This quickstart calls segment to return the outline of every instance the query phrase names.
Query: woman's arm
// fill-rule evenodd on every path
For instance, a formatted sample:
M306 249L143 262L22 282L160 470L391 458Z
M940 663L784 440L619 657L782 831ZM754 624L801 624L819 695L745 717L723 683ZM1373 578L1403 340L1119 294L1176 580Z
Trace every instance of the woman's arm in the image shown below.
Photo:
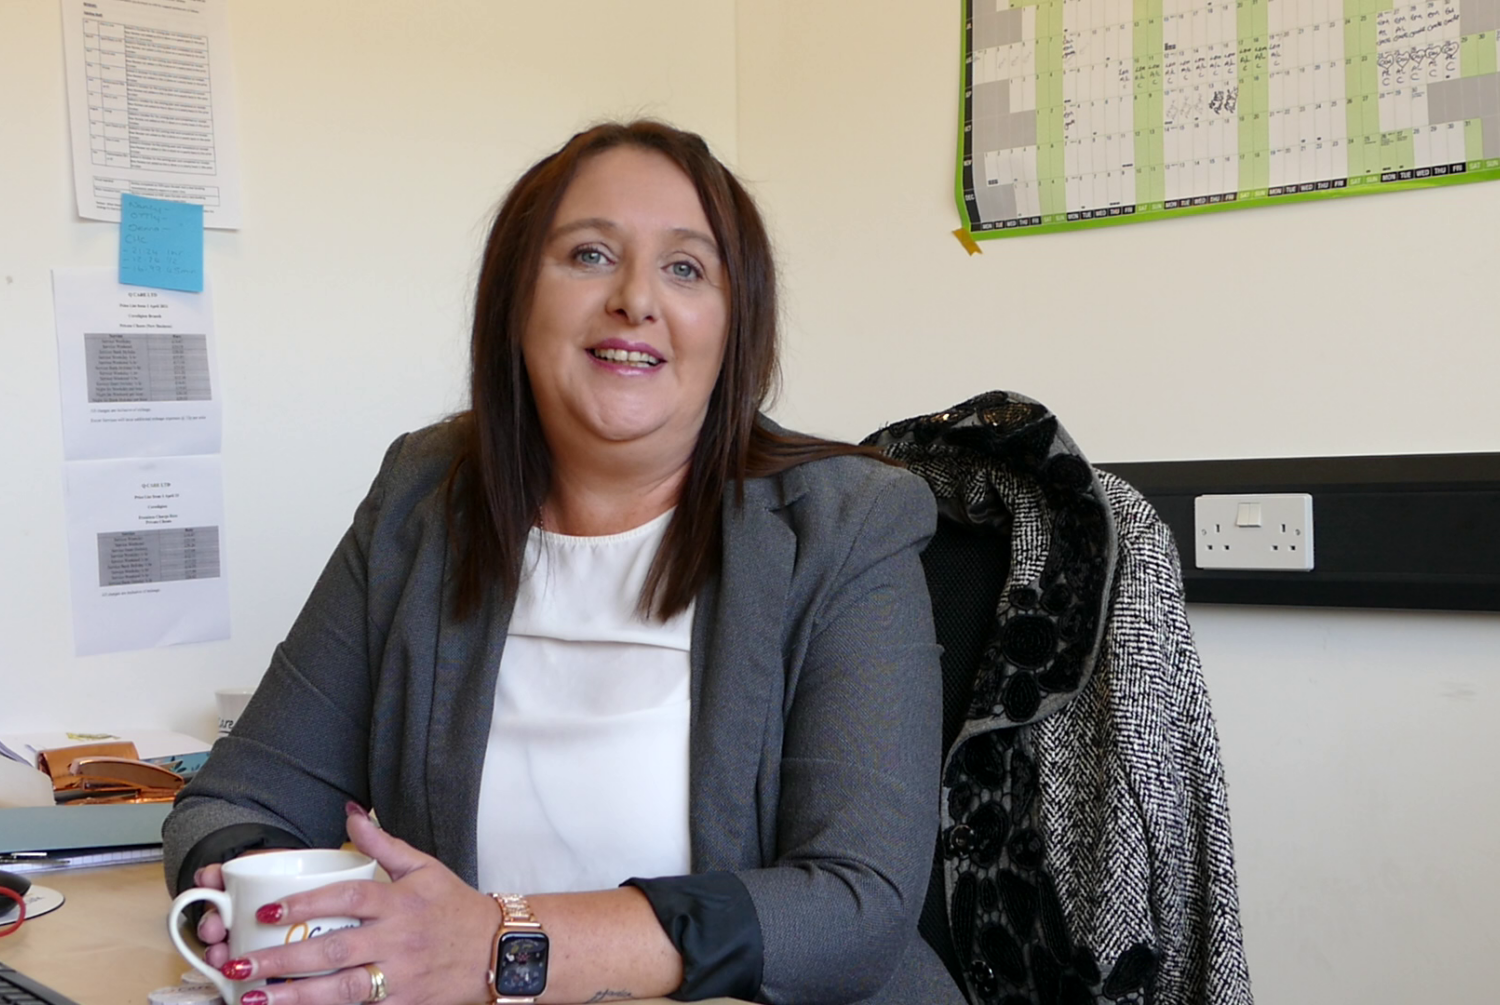
M755 715L738 719L749 735L699 736L711 751L762 744L758 774L735 783L732 794L713 792L696 810L742 836L727 844L710 830L708 858L695 857L699 868L737 870L647 881L644 889L684 956L688 998L724 995L776 1002L851 1002L876 994L898 967L951 993L927 995L925 1001L959 998L939 959L914 938L937 834L941 724L941 677L920 553L936 525L935 501L923 482L909 474L857 459L841 459L806 477L789 512L768 513L752 534L727 550L725 576L756 577L727 563L764 560L777 578L781 561L796 561L786 611L734 610L717 629L766 648L786 644L785 682L743 678L744 684L709 692L735 702L769 701L765 733ZM784 527L796 536L765 550L762 535ZM731 660L740 643L710 653ZM777 579L764 589L780 591Z
M378 474L284 642L277 646L269 667L231 735L220 740L205 766L183 791L162 829L167 884L174 894L188 885L196 870L258 848L336 846L343 841L342 807L349 799L368 805L368 757L372 688L366 631L368 610L367 558L393 468L407 438L403 435L388 448Z
M364 882L338 884L288 898L270 907L280 925L333 916L360 917L362 925L223 963L226 974L240 981L333 969L331 975L272 985L244 995L240 1005L350 1005L370 997L370 975L363 965L373 961L384 974L389 995L397 1001L469 1005L494 997L487 977L493 941L502 917L494 899L474 890L434 858L379 830L362 810L351 804L346 825L356 847L378 860L391 876L392 883ZM549 1003L603 1002L665 995L675 990L682 981L682 962L641 891L627 887L608 891L529 896L529 903L551 940L547 989L538 1001Z
M530 896L528 900L552 941L547 991L539 1001L562 1003L602 1002L670 995L682 985L683 960L664 931L644 894L630 886L607 891Z
M849 1002L875 995L901 962L921 911L937 836L941 740L941 676L930 601L919 556L936 526L935 502L924 482L908 473L879 469L879 487L816 610L782 739L776 858L773 867L741 873L759 916L765 950L761 998L773 1002Z

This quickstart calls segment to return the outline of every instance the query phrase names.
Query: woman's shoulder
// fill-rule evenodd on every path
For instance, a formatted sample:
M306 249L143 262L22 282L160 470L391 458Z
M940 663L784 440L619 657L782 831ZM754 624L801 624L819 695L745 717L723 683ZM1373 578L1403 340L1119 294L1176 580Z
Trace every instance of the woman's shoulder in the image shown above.
M391 467L409 475L418 476L439 466L445 471L457 455L463 443L463 416L456 416L398 435L388 447L383 467Z
M893 586L901 596L916 597L925 590L918 558L937 528L937 503L925 481L909 471L866 454L843 454L807 461L762 481L754 493L747 484L747 509L762 503L769 512L747 513L744 520L726 528L725 574L773 579L785 571L785 626L788 633L812 632L855 591Z
M799 474L803 481L805 492L827 499L870 498L892 490L899 491L926 490L926 483L903 465L890 463L865 454L850 453L808 461L790 470Z
M376 482L390 489L429 488L445 480L454 460L458 456L463 440L461 417L448 419L399 435L387 447Z
M450 419L401 434L389 444L360 510L362 518L375 521L376 528L392 528L409 525L413 519L445 525L447 479L463 443L463 434L458 420Z
M870 520L909 522L930 533L936 522L936 502L926 482L900 465L892 464L862 453L850 453L807 461L779 474L779 502L791 512L794 523L810 533L836 532L840 529L856 530Z

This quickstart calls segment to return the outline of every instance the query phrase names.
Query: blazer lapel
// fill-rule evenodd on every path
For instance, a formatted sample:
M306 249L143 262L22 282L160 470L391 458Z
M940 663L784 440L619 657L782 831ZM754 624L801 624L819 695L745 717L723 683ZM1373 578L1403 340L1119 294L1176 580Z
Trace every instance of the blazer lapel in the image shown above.
M462 623L452 618L450 598L445 598L437 642L427 754L428 809L434 853L470 884L477 884L477 812L481 776L492 722L495 687L513 605L492 590L484 608Z
M784 614L797 552L797 539L780 510L802 495L802 478L795 468L776 477L746 481L743 506L735 506L732 487L724 502L722 563L718 577L702 589L696 602L691 653L690 822L692 868L694 872L756 867L774 856L774 807L765 804L767 778L762 773L769 716L778 715L784 689Z

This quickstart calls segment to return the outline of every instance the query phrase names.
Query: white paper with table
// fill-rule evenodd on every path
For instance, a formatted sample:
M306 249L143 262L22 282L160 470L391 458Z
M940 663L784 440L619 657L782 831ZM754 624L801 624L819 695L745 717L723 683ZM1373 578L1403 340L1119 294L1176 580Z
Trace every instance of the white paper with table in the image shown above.
M236 229L241 223L239 161L225 0L61 0L75 184L79 216L89 219L119 222L121 193L202 204L207 228Z
M227 571L222 533L223 509L221 463L217 456L71 462L65 467L68 532L76 653L85 655L228 638L230 627Z
M222 414L210 292L188 293L118 284L111 268L54 269L54 292L65 450L67 460L218 453L222 444Z

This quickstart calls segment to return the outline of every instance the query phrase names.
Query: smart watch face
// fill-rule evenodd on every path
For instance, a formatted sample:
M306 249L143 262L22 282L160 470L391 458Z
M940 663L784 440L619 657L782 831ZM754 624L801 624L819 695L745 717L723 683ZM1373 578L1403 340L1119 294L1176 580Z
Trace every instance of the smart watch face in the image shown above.
M535 997L545 991L549 946L546 934L523 932L511 932L501 936L495 980L495 992L502 997Z

